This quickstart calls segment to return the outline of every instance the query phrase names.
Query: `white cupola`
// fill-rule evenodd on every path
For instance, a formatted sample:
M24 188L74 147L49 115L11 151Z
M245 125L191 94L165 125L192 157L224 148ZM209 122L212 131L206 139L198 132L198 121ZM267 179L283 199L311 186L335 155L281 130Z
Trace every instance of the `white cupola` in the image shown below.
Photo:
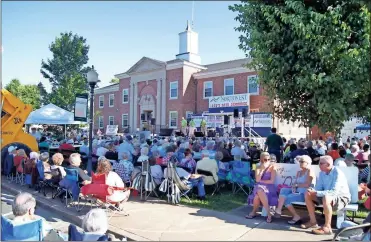
M179 34L179 54L175 56L177 57L175 58L180 59L188 61L197 64L201 64L201 59L199 55L198 54L198 33L194 32L188 20L187 22L187 26L185 31L180 33Z

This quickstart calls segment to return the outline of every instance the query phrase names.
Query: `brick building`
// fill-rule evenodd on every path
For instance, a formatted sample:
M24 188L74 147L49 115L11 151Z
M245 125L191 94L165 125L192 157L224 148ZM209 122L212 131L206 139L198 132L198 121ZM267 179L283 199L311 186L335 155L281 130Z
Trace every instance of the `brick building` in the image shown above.
M179 129L182 117L187 117L192 114L199 114L209 110L208 101L210 97L250 93L250 112L257 112L268 111L267 98L263 95L263 91L256 83L257 73L244 67L249 62L247 58L206 65L201 65L201 59L198 53L198 34L192 30L188 23L186 30L179 34L179 52L174 60L166 61L161 61L146 57L142 58L125 72L115 75L119 80L118 84L110 85L96 90L94 104L95 116L95 130L99 129L103 132L107 125L119 125L119 133L127 128L132 131L140 129L153 118L156 120L156 127L166 127Z

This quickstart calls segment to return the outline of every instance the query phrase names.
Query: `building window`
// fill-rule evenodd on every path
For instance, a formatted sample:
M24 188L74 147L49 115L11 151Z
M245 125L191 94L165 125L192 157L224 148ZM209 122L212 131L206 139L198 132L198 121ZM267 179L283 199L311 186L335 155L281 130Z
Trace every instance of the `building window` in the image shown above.
M114 116L109 116L109 125L114 125Z
M186 119L188 119L192 118L193 112L191 111L186 111Z
M213 82L211 81L208 81L204 82L204 99L206 98L214 96L213 95Z
M175 82L170 82L170 99L177 99L178 97L178 81L173 81Z
M258 76L256 75L251 75L253 76L248 76L248 81L247 79L248 83L247 83L248 85L248 93L254 95L259 95L259 86L257 82Z
M99 108L103 108L104 106L104 96L102 95L103 96L99 96Z
M114 94L109 94L109 107L113 107L114 105Z
M232 78L230 79L225 79L224 82L224 95L233 95L234 93L234 79Z
M122 127L125 128L129 126L128 123L128 114L122 114Z
M169 114L169 128L177 128L178 118L178 112L176 111L170 111Z
M122 96L122 103L128 103L129 101L129 89L123 89Z
M103 116L99 116L99 121L98 119L99 123L99 128L104 128Z

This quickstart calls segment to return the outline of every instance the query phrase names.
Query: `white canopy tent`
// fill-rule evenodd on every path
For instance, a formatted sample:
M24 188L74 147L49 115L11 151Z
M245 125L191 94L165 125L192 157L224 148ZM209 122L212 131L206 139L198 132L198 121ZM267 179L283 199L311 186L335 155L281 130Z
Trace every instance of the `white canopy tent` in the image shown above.
M74 120L74 113L70 112L59 107L53 104L48 104L35 111L31 112L26 121L25 124L44 124L61 125L76 124L80 124L85 122L75 121Z

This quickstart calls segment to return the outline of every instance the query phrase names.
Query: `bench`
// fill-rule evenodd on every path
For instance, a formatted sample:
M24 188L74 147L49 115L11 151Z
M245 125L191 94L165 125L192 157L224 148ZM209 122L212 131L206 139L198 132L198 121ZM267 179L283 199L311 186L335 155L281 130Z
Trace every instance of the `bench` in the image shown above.
M359 172L357 167L336 167L342 171L347 179L348 184L351 196L351 201L346 207L341 210L336 211L337 217L336 227L341 229L341 225L345 220L346 216L346 212L348 211L352 212L352 219L354 220L355 215L358 210L358 174ZM296 164L291 164L279 163L276 164L277 168L277 173L275 181L275 185L282 184L284 179L291 176L294 182L297 171L301 168ZM312 165L311 167L314 172L317 179L319 178L320 169L318 165ZM292 205L302 206L306 206L304 202L296 202ZM262 214L266 214L266 212L263 208ZM322 208L322 205L318 205L317 208Z

